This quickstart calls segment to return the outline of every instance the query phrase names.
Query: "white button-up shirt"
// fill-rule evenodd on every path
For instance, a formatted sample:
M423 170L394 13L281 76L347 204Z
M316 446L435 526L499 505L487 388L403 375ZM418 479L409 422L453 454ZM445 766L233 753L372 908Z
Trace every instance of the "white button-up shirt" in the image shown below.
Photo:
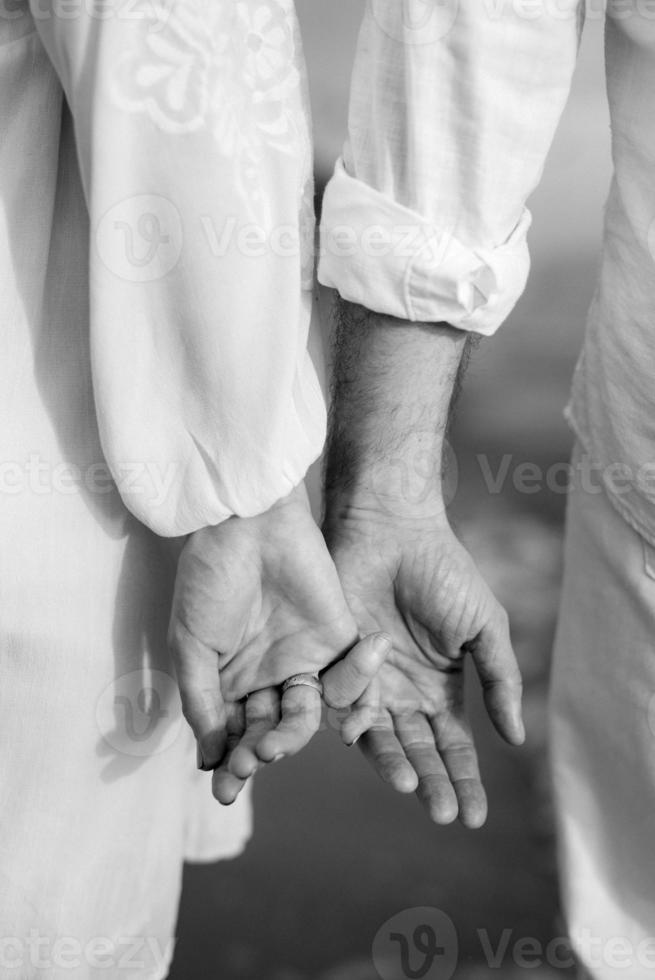
M349 138L326 193L319 278L338 289L344 297L376 310L411 320L440 321L483 334L492 334L507 316L524 288L529 264L526 235L531 219L525 203L538 180L570 87L579 44L579 0L560 0L557 16L546 11L554 5L543 2L535 17L534 5L512 0L369 0L360 36L350 105Z

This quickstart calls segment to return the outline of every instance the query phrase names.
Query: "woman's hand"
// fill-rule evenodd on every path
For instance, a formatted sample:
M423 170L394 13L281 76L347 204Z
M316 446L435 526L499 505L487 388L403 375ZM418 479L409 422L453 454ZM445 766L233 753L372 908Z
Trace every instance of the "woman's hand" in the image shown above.
M258 694L245 708L239 704L247 695L280 685L290 676L300 673L318 673L334 661L345 657L333 680L326 679L327 689L336 691L345 676L357 675L362 659L356 651L359 635L322 536L311 515L304 487L299 487L261 516L246 519L234 518L216 526L191 534L180 555L169 635L185 715L194 732L199 746L199 766L212 770L223 761L228 742L228 732L242 732L248 711L253 717L275 702L275 695ZM280 720L267 744L275 746L275 754L298 750L318 727L314 703L305 703L307 689L292 689L280 707Z
M245 701L233 706L228 723L227 751L221 764L215 771L213 779L213 793L221 803L228 804L233 802L250 777L265 764L276 761L283 756L292 756L304 747L319 728L322 711L321 693L311 687L300 685L291 687L283 693L277 686L254 692ZM331 708L345 709L351 707L370 686L391 648L391 640L383 634L375 634L364 639L342 659L324 671L321 677L324 701Z

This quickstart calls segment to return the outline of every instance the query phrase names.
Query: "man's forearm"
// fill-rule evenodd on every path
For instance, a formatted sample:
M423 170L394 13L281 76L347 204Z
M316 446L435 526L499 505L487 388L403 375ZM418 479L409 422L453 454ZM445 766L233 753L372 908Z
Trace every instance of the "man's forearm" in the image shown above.
M443 448L452 404L470 343L470 335L443 324L418 324L381 315L339 299L332 401L326 465L326 487L328 511L342 503L355 500L364 504L392 502L395 512L413 513L422 506L441 499L441 469Z

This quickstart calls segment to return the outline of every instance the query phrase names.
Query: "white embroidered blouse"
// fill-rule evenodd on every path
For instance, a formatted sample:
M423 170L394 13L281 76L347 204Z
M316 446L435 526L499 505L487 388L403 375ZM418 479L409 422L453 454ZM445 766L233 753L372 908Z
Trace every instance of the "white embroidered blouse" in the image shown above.
M74 268L64 286L81 324L90 331L93 390L103 451L128 509L158 533L174 536L237 514L260 513L297 484L323 447L326 408L306 347L312 299L313 195L310 123L301 49L292 0L33 0L7 0L0 12L0 176L2 199L0 214L0 342L9 384L16 333L38 328L42 317L48 255L89 234L87 268ZM66 152L73 133L67 119L70 110L81 180L80 206L64 212L57 191L75 153Z

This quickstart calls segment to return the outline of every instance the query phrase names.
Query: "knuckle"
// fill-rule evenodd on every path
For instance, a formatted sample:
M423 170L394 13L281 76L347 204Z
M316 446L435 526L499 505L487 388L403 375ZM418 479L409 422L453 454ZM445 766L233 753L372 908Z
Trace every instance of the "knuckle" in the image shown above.
M379 767L384 770L389 772L395 770L402 761L400 754L391 750L382 750L376 753L376 761Z
M410 735L402 738L404 749L416 752L433 752L435 748L434 740L429 740L423 737Z
M523 679L518 666L515 666L511 676L511 681L516 690L517 694L521 694L523 690Z
M509 615L505 607L498 602L496 613L496 621L497 629L504 635L508 635L510 628L510 620Z

